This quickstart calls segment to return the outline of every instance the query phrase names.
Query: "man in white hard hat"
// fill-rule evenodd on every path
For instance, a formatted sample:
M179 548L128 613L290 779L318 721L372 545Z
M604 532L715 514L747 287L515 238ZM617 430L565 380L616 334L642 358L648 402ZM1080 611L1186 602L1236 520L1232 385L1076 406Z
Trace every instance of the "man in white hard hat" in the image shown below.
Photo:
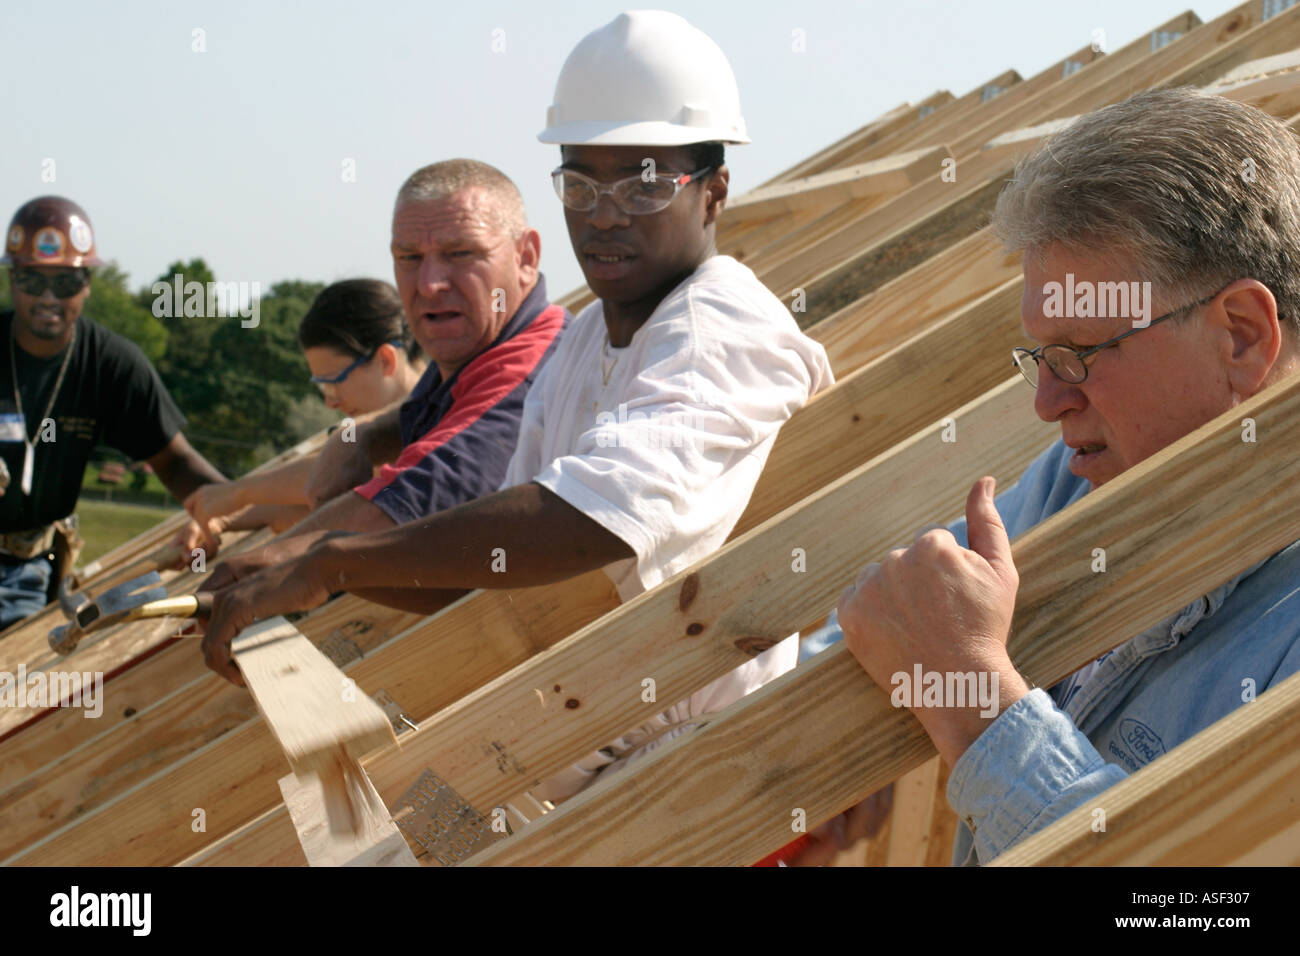
M748 143L731 68L714 42L674 13L628 12L581 40L562 69L542 141L561 145L562 165L553 173L575 252L597 300L578 315L526 399L520 437L501 492L385 533L321 539L302 558L266 569L219 593L204 643L210 667L235 681L239 679L227 649L232 636L256 619L310 607L342 588L412 608L428 589L509 588L547 584L601 567L627 601L720 548L742 513L783 422L834 380L823 348L803 334L781 302L743 265L715 252L715 226L728 192L723 143ZM795 665L798 641L788 638L533 792L554 801L578 791L603 770L658 746ZM506 551L505 570L493 570L493 548Z

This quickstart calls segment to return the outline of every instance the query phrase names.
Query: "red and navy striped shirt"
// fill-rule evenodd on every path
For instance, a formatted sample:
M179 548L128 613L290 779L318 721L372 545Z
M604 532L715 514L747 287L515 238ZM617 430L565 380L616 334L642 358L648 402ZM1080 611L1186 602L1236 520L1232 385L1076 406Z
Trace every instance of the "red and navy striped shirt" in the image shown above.
M424 517L499 490L516 445L526 396L546 360L551 356L571 316L562 306L548 304L543 276L539 275L536 284L494 343L445 381L432 361L399 412L403 449L396 462L384 466L374 479L354 489L399 524Z

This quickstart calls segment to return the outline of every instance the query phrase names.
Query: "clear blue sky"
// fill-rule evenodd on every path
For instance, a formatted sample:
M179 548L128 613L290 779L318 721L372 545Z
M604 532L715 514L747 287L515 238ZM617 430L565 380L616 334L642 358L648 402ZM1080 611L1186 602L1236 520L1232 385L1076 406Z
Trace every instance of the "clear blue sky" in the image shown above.
M222 280L270 282L287 278L328 281L360 275L393 279L388 249L389 214L396 189L413 169L438 159L464 155L493 163L517 181L542 240L543 267L555 296L582 282L548 178L559 151L536 142L562 61L579 38L634 4L614 2L298 2L74 2L5 0L0 22L0 218L33 196L54 191L80 201L94 221L101 253L131 273L132 287L147 283L175 259L203 256ZM860 2L713 0L693 4L663 3L714 37L733 63L753 144L729 149L733 191L750 188L904 101L918 102L939 88L961 95L1011 67L1028 77L1086 44L1100 27L1112 51L1190 7L1181 0L1097 0L1084 4L1037 0L899 0ZM1191 7L1206 22L1236 4L1215 0ZM793 30L805 30L807 52L792 52ZM343 160L355 160L356 182L342 182ZM203 29L207 52L193 53L193 30ZM45 159L54 159L55 183L40 180ZM492 52L494 30L504 31L505 51Z

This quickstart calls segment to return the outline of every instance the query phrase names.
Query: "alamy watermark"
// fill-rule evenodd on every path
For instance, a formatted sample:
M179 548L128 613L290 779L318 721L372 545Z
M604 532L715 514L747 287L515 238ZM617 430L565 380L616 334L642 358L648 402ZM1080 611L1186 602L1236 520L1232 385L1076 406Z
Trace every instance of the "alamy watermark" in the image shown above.
M57 893L50 897L51 910L49 920L52 927L130 927L134 936L149 936L151 931L151 892L98 893L82 891L75 883L68 893Z
M1055 281L1044 284L1043 316L1049 318L1130 318L1134 328L1145 328L1151 322L1151 285L1150 281L1108 282L1075 281L1073 273L1067 273L1064 284Z
M25 664L20 664L16 675L6 671L0 671L0 707L28 708L83 707L85 718L100 718L103 712L103 672L53 671L38 671L28 672Z
M620 403L617 407L617 412L603 411L596 414L596 442L598 447L605 448L619 447L672 448L684 448L686 435L705 436L708 432L696 427L695 416L690 411L674 412L650 412L628 411L627 403Z
M923 671L921 664L916 662L911 673L904 671L895 672L891 677L891 702L895 707L920 708L962 708L978 706L981 718L997 717L999 700L999 675L997 671L954 672Z
M170 283L161 280L153 284L150 291L155 296L152 306L153 316L160 318L189 317L223 318L239 316L243 328L256 328L260 322L260 282L214 282L185 281L183 274L176 273Z

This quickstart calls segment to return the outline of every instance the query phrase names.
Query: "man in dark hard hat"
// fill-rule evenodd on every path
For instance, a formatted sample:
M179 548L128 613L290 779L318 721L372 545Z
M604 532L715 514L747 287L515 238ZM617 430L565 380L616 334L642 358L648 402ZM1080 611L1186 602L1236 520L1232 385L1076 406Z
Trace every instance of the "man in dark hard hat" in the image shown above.
M13 311L0 312L0 466L0 630L42 609L80 546L73 513L90 453L103 444L149 464L171 493L181 500L200 485L226 480L179 432L184 420L152 366L136 345L81 315L90 293L90 269L100 264L90 220L82 208L66 198L48 196L30 200L15 213L7 231L1 265L9 265Z

